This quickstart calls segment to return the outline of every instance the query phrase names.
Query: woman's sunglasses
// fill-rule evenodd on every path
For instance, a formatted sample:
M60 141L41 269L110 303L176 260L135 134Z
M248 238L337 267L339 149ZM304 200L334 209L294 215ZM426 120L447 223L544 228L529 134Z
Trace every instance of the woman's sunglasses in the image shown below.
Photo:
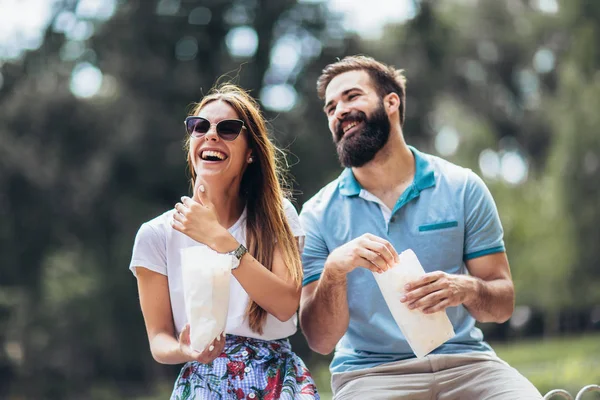
M229 141L235 140L243 129L245 128L243 120L231 119L219 121L216 125L216 131L219 137L224 140ZM207 134L211 126L211 122L205 118L196 116L190 116L185 119L186 132L191 136L198 138L202 137Z

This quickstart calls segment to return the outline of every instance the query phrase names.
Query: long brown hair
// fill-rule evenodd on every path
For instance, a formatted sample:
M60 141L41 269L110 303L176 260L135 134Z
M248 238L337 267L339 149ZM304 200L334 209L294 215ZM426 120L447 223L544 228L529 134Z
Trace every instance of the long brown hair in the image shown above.
M232 107L245 125L249 144L254 161L246 168L240 184L240 195L244 197L247 209L246 230L248 252L267 269L272 271L273 254L276 242L279 246L289 275L297 286L300 287L303 274L299 249L285 215L283 200L287 193L283 190L286 172L283 161L279 158L280 152L270 139L265 120L256 101L244 90L232 83L222 83L212 89L199 103L194 106L191 115L197 115L200 110L209 103L222 100ZM256 303L250 299L246 312L250 328L255 332L261 334L268 313ZM189 154L190 139L188 136L185 146L188 156L188 165L191 176L191 183L193 187L196 176Z

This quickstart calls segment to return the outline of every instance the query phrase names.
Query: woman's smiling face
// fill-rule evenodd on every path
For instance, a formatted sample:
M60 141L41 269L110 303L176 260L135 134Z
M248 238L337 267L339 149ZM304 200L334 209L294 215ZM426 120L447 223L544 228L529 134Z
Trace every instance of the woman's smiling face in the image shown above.
M209 102L196 115L207 119L211 124L209 131L202 137L190 137L189 158L192 162L196 175L206 182L217 177L225 182L237 181L239 183L248 164L248 160L251 155L251 150L249 146L247 129L242 129L237 138L231 141L223 140L217 133L217 124L223 120L234 119L242 119L226 101L217 100Z

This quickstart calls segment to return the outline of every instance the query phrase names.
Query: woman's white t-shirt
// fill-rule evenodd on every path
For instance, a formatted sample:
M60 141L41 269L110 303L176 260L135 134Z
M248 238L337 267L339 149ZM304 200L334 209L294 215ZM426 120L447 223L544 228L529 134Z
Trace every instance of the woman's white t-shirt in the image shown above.
M130 269L135 276L137 267L142 267L167 276L174 323L177 334L181 332L187 321L183 288L180 251L185 248L200 245L194 240L171 227L173 209L143 224L136 235ZM245 317L246 308L249 300L248 294L233 275L230 284L230 299L225 333L230 334L267 340L283 339L292 335L297 331L297 315L284 322L280 321L271 314L267 314L262 336L251 330ZM284 198L284 210L293 235L303 242L304 232L300 224L297 212L290 201ZM237 241L246 246L246 211L245 209L237 222L228 230Z

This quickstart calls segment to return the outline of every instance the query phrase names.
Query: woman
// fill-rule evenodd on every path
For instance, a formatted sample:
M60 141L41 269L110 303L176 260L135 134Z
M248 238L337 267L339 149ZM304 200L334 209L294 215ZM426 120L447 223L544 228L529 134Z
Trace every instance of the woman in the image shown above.
M156 361L166 364L186 363L175 384L172 399L319 399L313 380L301 359L292 352L287 338L295 333L302 278L299 244L303 237L297 214L292 204L284 198L278 175L274 146L269 140L265 122L255 101L245 91L234 85L226 84L212 90L195 108L185 122L188 135L186 146L189 168L194 191L193 198L185 197L171 210L142 225L136 237L130 269L137 277L140 300L152 354ZM190 347L190 328L186 319L181 272L180 250L199 243L207 245L219 253L230 253L235 261L230 287L230 301L224 341L219 337L200 353Z

